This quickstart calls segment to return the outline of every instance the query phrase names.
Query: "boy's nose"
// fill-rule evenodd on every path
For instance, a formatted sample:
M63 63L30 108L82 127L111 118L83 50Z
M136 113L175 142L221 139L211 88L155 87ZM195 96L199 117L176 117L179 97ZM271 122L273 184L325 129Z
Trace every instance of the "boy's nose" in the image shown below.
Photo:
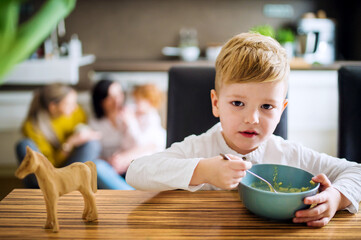
M248 124L258 124L259 122L259 114L258 110L250 110L248 111L247 111L244 117L244 122Z

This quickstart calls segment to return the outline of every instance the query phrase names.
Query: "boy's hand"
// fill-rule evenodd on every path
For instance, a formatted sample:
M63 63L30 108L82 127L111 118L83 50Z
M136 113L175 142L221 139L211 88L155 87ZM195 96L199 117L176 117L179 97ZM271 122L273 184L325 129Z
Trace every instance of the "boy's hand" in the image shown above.
M190 185L197 185L205 183L208 183L220 188L230 190L236 188L241 180L245 176L246 172L244 172L252 167L251 162L244 161L238 157L227 154L233 160L229 161L225 160L220 156L200 160L194 172L191 180Z
M320 193L310 197L306 197L304 200L304 204L318 204L314 207L309 209L297 211L296 216L293 220L294 223L307 223L308 226L317 227L321 227L326 225L332 218L335 214L337 210L340 210L348 206L351 202L345 197L336 189L332 186L330 180L324 174L320 174L312 178L312 181L320 183Z

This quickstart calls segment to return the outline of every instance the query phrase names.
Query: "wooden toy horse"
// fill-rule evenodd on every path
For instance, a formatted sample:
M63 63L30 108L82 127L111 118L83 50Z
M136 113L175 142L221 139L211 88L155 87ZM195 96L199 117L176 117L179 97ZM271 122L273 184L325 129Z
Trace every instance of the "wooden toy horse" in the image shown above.
M39 186L43 193L46 205L47 217L45 228L48 229L53 228L53 232L59 232L59 226L57 216L57 202L59 197L71 191L78 190L82 195L84 199L84 209L82 217L88 221L93 221L97 219L97 211L94 193L97 191L97 176L96 167L94 163L90 161L83 163L78 162L62 168L55 168L45 156L27 147L25 156L21 164L16 171L15 176L22 179L31 173L35 173Z

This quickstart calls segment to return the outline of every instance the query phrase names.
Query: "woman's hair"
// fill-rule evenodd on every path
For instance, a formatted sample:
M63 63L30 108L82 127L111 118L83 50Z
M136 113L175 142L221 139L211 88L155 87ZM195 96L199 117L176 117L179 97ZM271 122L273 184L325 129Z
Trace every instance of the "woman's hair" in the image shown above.
M41 132L50 143L53 147L58 148L60 144L58 139L55 133L52 128L51 123L51 118L49 108L50 103L54 103L57 104L67 96L71 92L75 90L71 87L60 83L55 83L48 85L44 86L34 91L33 98L25 120L23 124L22 129L24 129L25 121L30 121L34 127L35 131Z
M232 83L261 82L283 81L287 82L290 69L285 49L273 38L261 35L257 33L243 33L233 37L223 46L221 51L216 60L216 76L215 85L216 91L219 91L223 83L227 84Z
M146 84L142 85L139 85L134 87L132 94L135 99L144 99L150 102L151 105L155 108L159 108L162 101L162 94L160 90L158 89L156 85L152 84Z
M110 80L103 79L103 80L98 81L93 88L92 93L92 104L94 113L96 118L99 119L105 116L105 113L102 104L105 98L107 98L108 94L108 91L110 87L114 82Z

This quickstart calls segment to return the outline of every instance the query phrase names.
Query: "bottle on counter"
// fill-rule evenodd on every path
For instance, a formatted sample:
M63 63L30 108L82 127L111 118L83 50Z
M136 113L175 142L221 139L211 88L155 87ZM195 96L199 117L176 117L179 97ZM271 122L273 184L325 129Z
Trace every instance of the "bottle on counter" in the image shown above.
M79 39L77 34L73 34L69 43L69 57L72 58L81 58L82 56L82 44L80 40Z

